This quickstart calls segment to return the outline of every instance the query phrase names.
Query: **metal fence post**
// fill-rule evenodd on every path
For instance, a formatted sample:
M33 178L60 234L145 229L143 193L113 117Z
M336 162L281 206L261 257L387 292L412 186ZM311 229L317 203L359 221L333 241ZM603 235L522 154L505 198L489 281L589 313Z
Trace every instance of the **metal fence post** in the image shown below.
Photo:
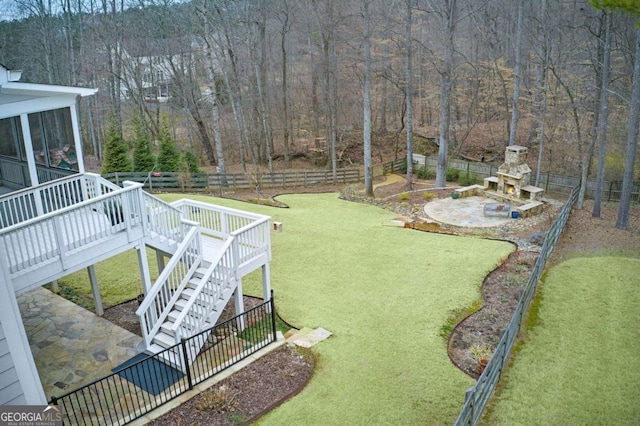
M276 331L277 333L276 326L276 320L275 315L276 315L275 311L274 294L273 290L271 290L270 301L269 300L270 305L271 315L272 329L273 341L276 341Z
M180 343L184 362L188 384L188 388L189 390L193 389L193 383L191 373L191 365L190 367L189 362L186 344L188 339L182 338Z

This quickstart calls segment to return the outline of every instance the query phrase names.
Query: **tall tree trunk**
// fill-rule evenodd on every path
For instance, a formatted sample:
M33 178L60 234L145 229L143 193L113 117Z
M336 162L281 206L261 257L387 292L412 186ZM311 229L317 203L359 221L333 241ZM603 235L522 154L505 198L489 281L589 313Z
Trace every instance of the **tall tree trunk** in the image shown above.
M604 167L605 163L608 116L608 103L609 81L611 46L612 12L605 12L605 39L603 51L602 80L599 121L598 126L599 147L598 154L598 161L596 181L596 189L592 214L593 217L600 217L601 213L602 189L604 178Z
M436 176L436 187L440 188L446 186L446 174L448 159L448 143L450 124L450 113L453 61L454 46L453 42L456 19L455 15L456 7L456 0L448 0L446 13L443 14L446 30L444 48L444 61L442 73L442 85L441 90L440 113L439 142L438 158Z
M407 160L406 185L408 190L412 190L413 168L413 145L412 141L413 135L413 110L412 106L413 90L413 63L412 40L412 12L413 0L405 0L406 8L406 20L405 31L407 55L405 71L406 87L405 93L406 111L406 123L407 130L406 134Z
M539 186L542 165L542 161L544 149L544 144L546 117L548 102L548 68L550 52L549 34L548 27L546 23L547 13L547 0L541 0L540 19L543 26L543 40L541 44L542 48L539 55L541 62L539 79L541 79L541 87L540 94L542 105L538 107L538 112L536 120L539 125L539 149L535 180L534 186Z
M515 51L514 82L511 122L509 136L509 146L516 145L517 128L519 116L519 101L521 81L521 51L523 24L523 0L517 0L517 16L516 39L516 43L514 47Z
M638 143L638 138L640 115L640 29L636 29L636 34L634 66L632 95L631 100L631 106L624 167L622 188L616 224L616 228L621 229L627 229L628 226L631 195L633 187L633 181L635 161Z
M373 197L372 155L371 142L371 52L370 54L371 21L369 9L369 0L364 0L364 15L365 23L364 46L364 114L363 127L364 149L364 165L365 187L365 195L368 197Z
M287 2L285 0L284 5L285 9L282 14L283 14L282 26L280 31L281 37L282 70L282 87L283 109L283 117L284 127L283 131L284 155L285 163L289 166L290 156L290 128L288 94L287 57L286 40L286 36L290 28L289 22L290 16Z

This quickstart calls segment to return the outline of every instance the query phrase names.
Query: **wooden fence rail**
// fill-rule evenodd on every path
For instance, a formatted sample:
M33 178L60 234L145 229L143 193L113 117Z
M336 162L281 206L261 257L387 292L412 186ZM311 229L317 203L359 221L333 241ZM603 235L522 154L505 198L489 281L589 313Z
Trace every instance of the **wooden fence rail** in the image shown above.
M142 183L144 188L153 191L160 191L169 190L213 192L223 193L245 189L287 188L334 184L332 171L325 171L310 171L255 174L257 173L239 174L192 174L172 172L154 172L150 173L130 172L117 172L104 175L104 178L120 186L124 180ZM363 177L360 169L343 169L336 172L336 184L346 184L360 182Z

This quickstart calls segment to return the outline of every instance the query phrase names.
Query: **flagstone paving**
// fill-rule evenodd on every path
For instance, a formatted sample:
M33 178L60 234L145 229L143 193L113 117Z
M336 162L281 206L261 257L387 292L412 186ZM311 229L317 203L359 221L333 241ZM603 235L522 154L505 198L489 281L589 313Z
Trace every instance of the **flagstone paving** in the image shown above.
M18 301L25 329L46 397L59 396L110 374L113 368L136 355L140 337L127 331L83 308L74 304L44 288L38 288L18 295Z
M521 219L512 219L511 217L487 216L484 215L484 206L488 203L495 203L495 200L479 196L473 196L456 199L448 198L437 199L425 204L424 211L429 218L441 223L463 227L490 227L499 226L512 221Z

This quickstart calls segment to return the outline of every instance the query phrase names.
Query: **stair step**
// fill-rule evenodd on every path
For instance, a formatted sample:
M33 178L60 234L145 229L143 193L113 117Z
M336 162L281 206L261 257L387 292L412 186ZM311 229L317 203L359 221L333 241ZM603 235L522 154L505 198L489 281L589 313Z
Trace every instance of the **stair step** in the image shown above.
M173 346L176 344L175 339L174 337L166 333L162 332L158 332L151 342L153 342L164 348L168 348Z

